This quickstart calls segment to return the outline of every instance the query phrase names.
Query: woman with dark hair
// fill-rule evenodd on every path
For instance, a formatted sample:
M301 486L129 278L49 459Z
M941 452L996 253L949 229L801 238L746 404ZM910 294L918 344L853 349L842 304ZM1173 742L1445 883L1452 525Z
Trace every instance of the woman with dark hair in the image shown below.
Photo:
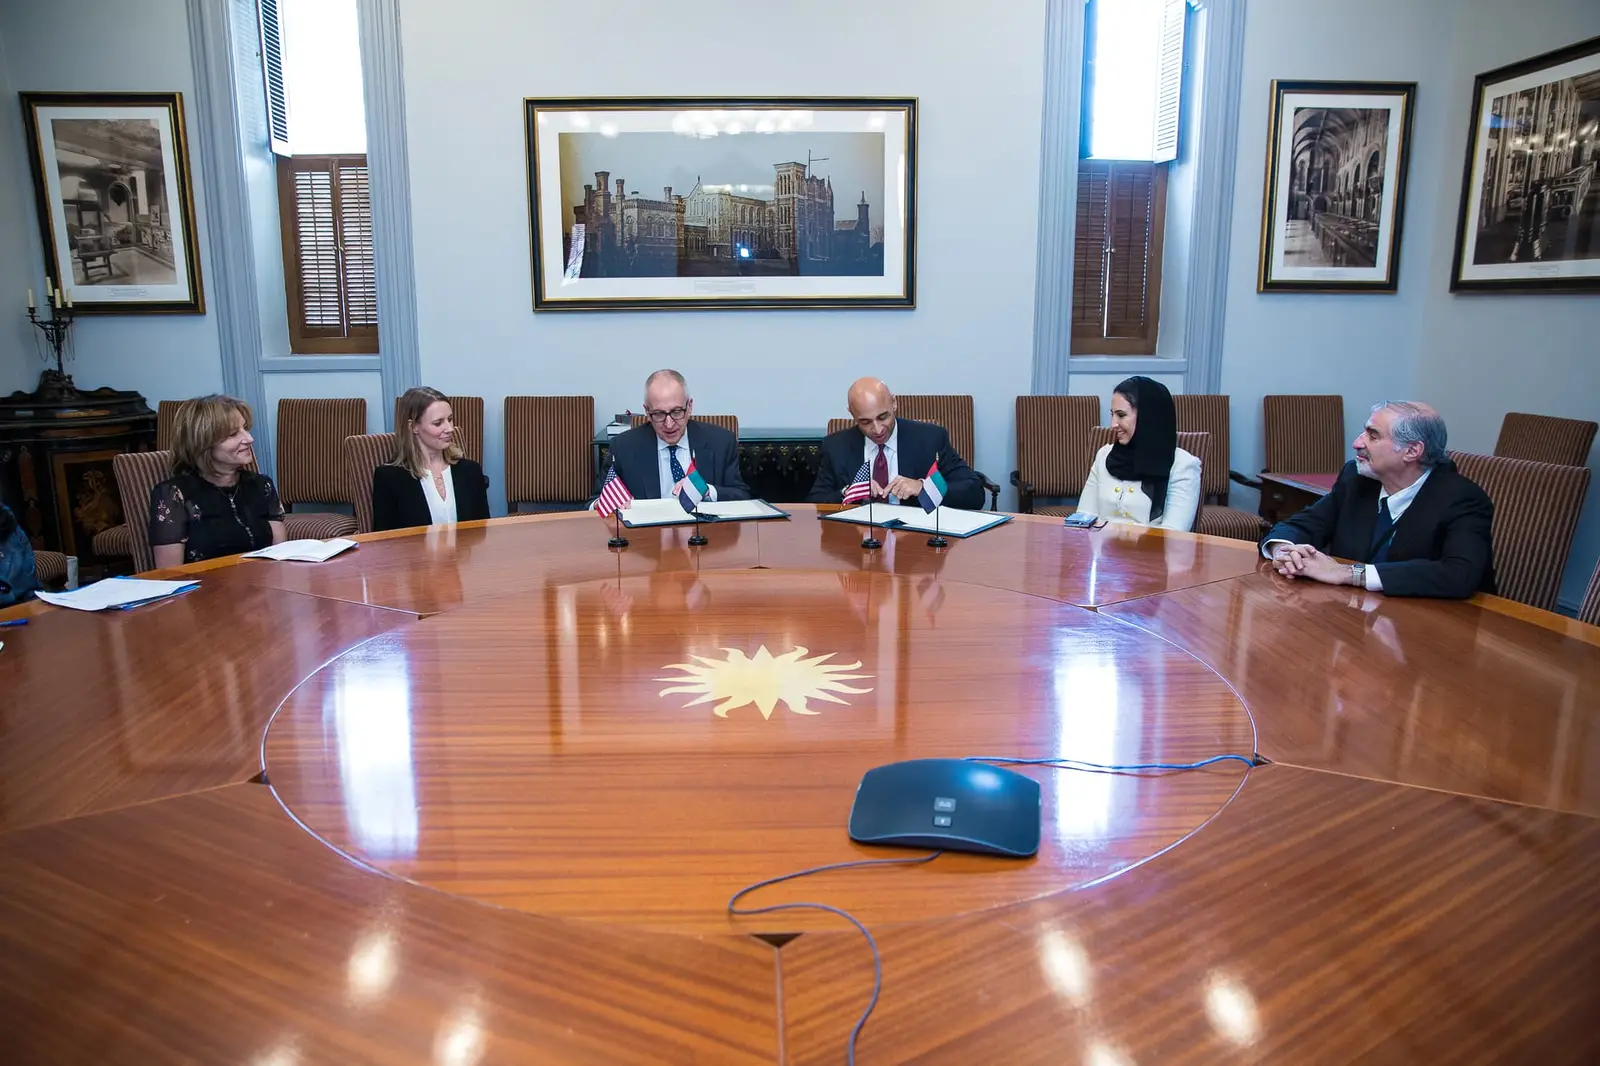
M1168 388L1151 378L1136 375L1118 384L1112 398L1113 443L1102 447L1095 457L1077 506L1080 512L1096 514L1108 521L1187 531L1193 527L1201 499L1201 465L1198 458L1177 447L1176 409Z
M426 386L409 389L400 399L396 430L396 454L391 461L374 469L372 492L374 531L490 518L485 481L480 464L464 457L456 442L452 408L444 394Z
M284 512L271 479L248 468L255 463L249 406L232 397L213 394L184 401L176 413L173 428L173 476L153 487L148 531L156 567L167 567L264 548L285 540Z

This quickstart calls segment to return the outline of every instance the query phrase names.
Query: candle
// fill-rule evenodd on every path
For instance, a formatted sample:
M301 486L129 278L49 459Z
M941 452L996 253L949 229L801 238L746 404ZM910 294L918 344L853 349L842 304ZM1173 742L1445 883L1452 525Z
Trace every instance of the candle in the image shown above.
M50 278L47 274L45 287L46 295L46 302L49 303L53 294L53 286Z
M58 289L53 292L53 306L58 309L62 306L61 299L61 291Z
M70 293L64 292L65 306L70 309L73 305Z
M30 288L27 291L28 310L32 311L36 308L34 290Z

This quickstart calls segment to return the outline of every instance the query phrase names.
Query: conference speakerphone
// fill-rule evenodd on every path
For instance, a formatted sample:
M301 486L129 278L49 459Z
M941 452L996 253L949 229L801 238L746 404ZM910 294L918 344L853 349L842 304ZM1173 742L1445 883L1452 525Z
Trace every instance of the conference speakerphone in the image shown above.
M1035 856L1040 845L1042 791L1038 782L1020 773L964 759L918 759L883 765L867 771L858 785L849 820L849 835L855 841L866 844L972 852L1020 858Z

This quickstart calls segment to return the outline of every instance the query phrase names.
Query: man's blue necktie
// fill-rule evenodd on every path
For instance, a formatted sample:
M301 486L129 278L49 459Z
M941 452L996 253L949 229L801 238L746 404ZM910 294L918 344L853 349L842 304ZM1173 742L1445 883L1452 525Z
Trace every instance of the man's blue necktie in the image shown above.
M1388 497L1380 499L1379 514L1373 538L1371 563L1376 564L1386 562L1395 524L1388 506Z
M685 472L677 456L678 445L669 445L669 451L670 473L673 480L671 484L675 486L685 478Z

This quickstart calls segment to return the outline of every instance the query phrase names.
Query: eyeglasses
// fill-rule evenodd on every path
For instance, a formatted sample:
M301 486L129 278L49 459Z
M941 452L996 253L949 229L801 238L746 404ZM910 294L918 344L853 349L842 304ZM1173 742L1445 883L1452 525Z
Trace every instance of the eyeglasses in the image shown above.
M677 423L683 421L688 412L688 408L679 406L668 410L651 410L647 412L648 417L651 422L658 424L664 423L669 418Z

